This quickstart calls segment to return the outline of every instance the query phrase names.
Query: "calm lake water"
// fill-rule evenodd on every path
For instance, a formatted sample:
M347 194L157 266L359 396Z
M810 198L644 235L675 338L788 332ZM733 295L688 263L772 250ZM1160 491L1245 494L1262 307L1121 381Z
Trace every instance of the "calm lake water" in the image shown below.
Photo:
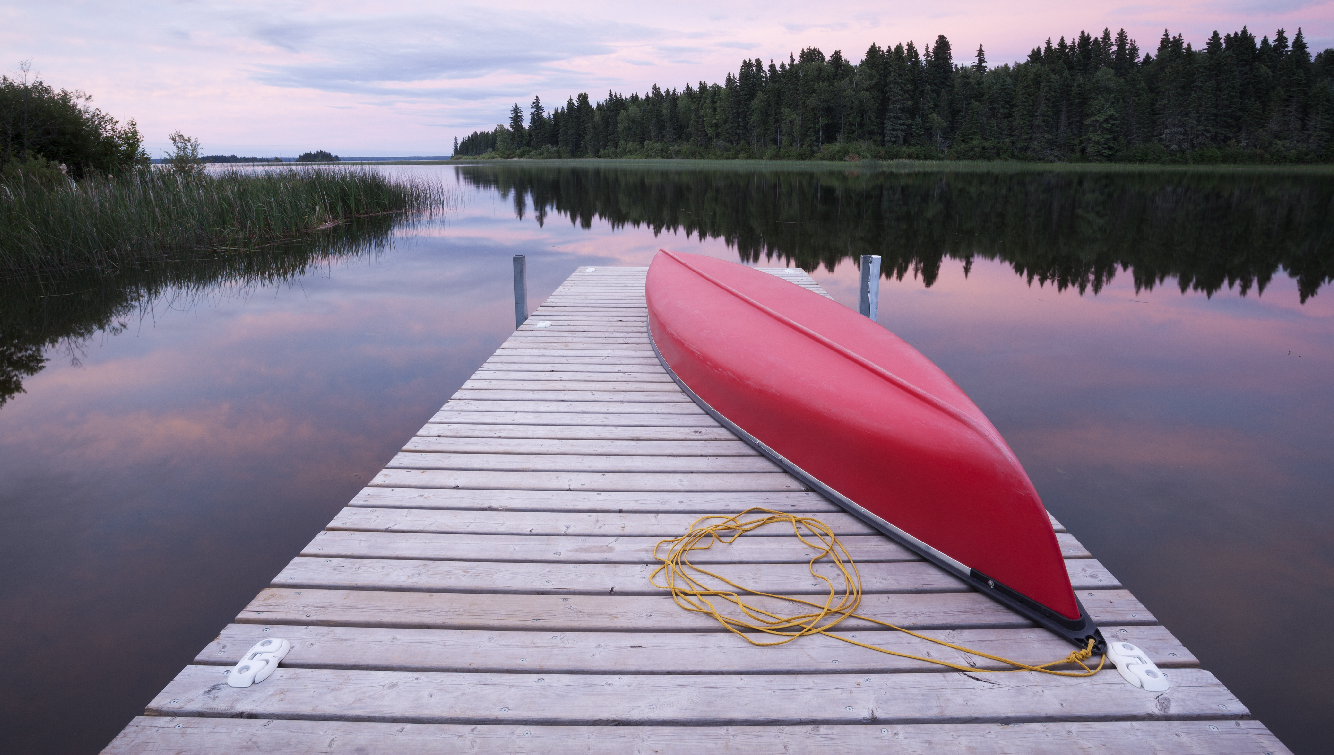
M0 282L0 521L0 745L5 752L95 751L109 741L335 514L512 331L511 255L527 254L533 307L579 265L646 265L661 246L755 264L805 267L840 302L856 307L856 254L882 254L888 278L881 285L880 321L939 364L989 416L1020 457L1049 509L1292 749L1324 752L1334 705L1325 676L1334 659L1326 631L1334 622L1334 317L1334 178L1319 175L1138 173L880 173L867 171L442 166L386 169L435 173L464 196L461 210L407 227L383 223L346 228L315 243L246 260L201 260L106 278Z

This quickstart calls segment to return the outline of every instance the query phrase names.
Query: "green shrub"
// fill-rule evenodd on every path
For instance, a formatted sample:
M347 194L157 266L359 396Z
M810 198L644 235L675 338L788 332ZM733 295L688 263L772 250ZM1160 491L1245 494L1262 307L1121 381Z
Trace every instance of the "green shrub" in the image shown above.
M0 166L36 157L65 166L70 176L77 179L94 174L114 174L148 163L148 156L142 147L143 140L133 119L122 126L112 117L91 106L91 96L79 91L56 90L39 80L27 81L27 63L21 81L0 75Z
M72 182L67 173L67 168L63 165L48 160L40 156L28 155L21 158L9 161L0 166L0 185L16 184L24 182L30 182L44 189L51 189L69 186Z

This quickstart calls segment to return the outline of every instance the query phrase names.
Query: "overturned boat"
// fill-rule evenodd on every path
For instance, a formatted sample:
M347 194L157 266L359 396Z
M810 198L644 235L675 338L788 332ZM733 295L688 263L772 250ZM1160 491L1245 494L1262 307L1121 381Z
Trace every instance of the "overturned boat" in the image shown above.
M708 257L662 250L652 261L646 281L649 334L659 359L679 385L706 411L797 477L873 526L990 597L1083 648L1093 638L1102 647L1101 635L1074 593L1050 520L1029 478L1010 448L976 405L931 361L888 330L827 298L752 268Z

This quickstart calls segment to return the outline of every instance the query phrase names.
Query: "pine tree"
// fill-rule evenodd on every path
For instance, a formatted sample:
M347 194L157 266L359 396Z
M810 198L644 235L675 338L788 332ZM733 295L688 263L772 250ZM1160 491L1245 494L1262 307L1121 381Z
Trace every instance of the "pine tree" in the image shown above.
M521 149L526 145L523 113L519 105L515 103L511 111L510 124L510 130L513 141L513 149Z

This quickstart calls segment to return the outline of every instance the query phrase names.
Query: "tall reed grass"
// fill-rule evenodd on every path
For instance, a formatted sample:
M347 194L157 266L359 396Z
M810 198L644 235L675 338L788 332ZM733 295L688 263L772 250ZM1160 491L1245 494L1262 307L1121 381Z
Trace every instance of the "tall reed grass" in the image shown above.
M53 185L21 176L0 184L0 272L10 274L111 268L180 257L184 253L212 250L243 251L286 241L334 226L348 219L399 213L433 213L456 205L459 197L436 180L388 175L370 170L339 168L235 170L199 175L183 175L159 168L143 168L115 177L95 177Z

